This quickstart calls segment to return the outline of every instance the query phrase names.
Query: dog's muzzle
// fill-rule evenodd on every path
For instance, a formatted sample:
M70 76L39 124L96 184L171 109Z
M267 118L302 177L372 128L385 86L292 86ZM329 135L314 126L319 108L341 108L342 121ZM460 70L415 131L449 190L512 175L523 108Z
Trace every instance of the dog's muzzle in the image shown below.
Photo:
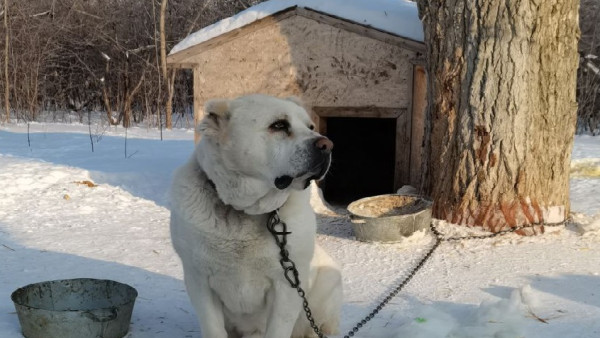
M288 188L292 184L294 179L303 177L310 174L304 183L304 188L308 187L311 180L323 178L327 172L328 169L331 162L331 152L333 148L333 142L325 137L321 136L312 140L312 145L308 147L308 151L303 152L304 156L307 156L307 170L302 170L300 174L294 175L283 175L276 178L274 183L277 188L281 190Z

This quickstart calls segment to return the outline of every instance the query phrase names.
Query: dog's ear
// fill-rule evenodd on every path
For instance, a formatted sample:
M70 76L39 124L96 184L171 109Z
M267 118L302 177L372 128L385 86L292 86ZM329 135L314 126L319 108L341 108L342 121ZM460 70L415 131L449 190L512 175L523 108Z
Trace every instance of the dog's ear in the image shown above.
M303 108L305 108L304 104L301 99L295 96L290 96L286 98L285 99L294 103Z
M230 111L229 100L223 99L216 99L207 101L204 107L204 111L205 115L202 121L198 126L198 132L207 135L216 134L222 129L225 124L229 119L230 115Z

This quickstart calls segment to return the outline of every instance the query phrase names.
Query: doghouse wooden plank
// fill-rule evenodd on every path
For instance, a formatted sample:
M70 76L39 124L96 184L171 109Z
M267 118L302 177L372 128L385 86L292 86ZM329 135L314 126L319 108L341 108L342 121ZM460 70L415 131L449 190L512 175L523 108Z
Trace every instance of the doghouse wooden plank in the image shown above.
M410 174L410 184L416 188L420 188L422 169L422 157L424 137L425 127L425 111L427 104L427 85L426 72L424 66L418 65L414 67L413 83L412 116L411 130L412 128L411 145Z
M338 117L361 118L397 118L408 110L406 109L400 108L374 107L368 106L370 107L314 107L313 109L318 116L323 117Z
M395 161L395 168L394 191L398 189L403 185L410 183L410 162L411 140L411 115L404 109L404 113L399 116L396 121L396 138Z

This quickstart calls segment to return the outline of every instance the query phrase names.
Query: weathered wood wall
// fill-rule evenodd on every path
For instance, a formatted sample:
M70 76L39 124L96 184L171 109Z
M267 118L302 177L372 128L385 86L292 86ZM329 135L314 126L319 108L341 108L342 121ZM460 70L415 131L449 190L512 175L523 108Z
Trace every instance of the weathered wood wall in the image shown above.
M295 15L221 44L188 58L185 63L194 63L195 96L200 105L208 99L218 97L231 97L258 92L279 96L294 95L301 97L308 106L368 106L406 108L410 105L412 89L410 82L413 66L411 61L415 56L415 52L301 16Z
M415 57L414 52L324 23L300 16L295 16L280 22L281 34L286 37L290 46L291 59L295 66L296 74L296 83L300 90L304 100L314 106L367 106L408 108L411 98L411 89L410 80L412 69L411 59Z

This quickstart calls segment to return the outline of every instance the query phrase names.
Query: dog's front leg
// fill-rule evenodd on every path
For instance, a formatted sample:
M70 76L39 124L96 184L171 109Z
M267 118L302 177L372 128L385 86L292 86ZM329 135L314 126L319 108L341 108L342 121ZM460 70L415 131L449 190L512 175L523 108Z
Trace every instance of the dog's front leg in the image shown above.
M286 338L291 337L293 328L300 312L302 308L302 303L301 299L295 290L285 281L275 281L272 291L272 305L266 331L265 338Z
M205 276L193 272L184 274L184 279L187 291L199 319L200 327L203 338L227 338L228 336L225 328L222 304L215 296L210 288L208 278Z

